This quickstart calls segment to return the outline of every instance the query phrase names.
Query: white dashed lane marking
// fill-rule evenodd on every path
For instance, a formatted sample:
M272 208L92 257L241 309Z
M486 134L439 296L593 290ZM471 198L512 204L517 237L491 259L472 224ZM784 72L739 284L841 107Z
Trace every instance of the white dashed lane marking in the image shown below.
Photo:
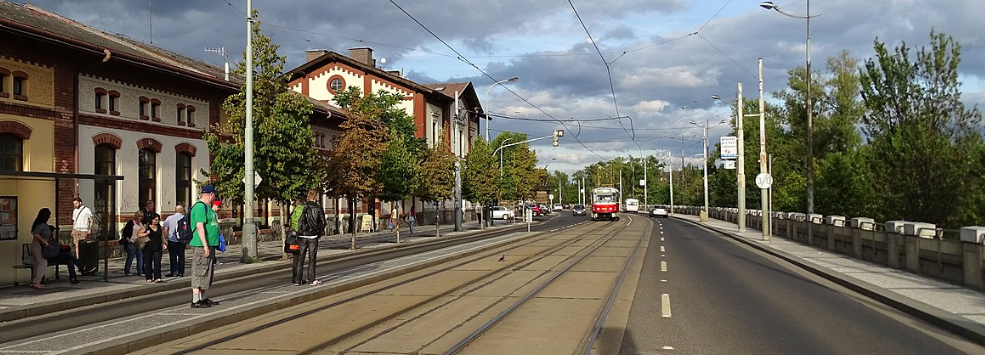
M662 317L668 318L671 317L670 297L669 294L662 294Z
M661 271L663 272L667 272L667 262L665 261L661 261Z
M661 252L665 252L665 248L664 246L660 246L660 250Z

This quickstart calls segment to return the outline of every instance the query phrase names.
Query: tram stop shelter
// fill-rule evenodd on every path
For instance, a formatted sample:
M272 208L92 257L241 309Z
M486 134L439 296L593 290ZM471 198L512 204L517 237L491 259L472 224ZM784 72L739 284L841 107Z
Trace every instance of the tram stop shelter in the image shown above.
M124 176L4 170L0 170L0 285L17 285L18 269L25 269L30 258L25 254L24 245L30 244L33 237L30 233L32 224L41 208L50 208L53 219L48 223L54 225L60 242L70 245L71 219L63 220L64 216L72 214L71 202L75 195L76 185L80 191L91 189L95 192L94 205L87 204L92 211L96 223L91 235L100 243L102 264L102 273L104 281L108 281L108 272L109 242L119 239L116 220L118 182L123 180Z

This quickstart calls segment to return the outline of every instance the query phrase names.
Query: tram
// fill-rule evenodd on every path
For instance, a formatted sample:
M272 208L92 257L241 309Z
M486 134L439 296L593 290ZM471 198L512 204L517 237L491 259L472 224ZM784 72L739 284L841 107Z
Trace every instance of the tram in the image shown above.
M613 187L599 187L592 190L592 197L591 220L595 221L600 219L619 220L620 202L620 195L619 190Z

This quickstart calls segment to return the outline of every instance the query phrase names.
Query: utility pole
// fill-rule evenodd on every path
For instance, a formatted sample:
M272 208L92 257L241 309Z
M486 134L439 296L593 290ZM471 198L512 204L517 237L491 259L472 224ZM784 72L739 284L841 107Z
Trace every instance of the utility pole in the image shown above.
M746 232L746 227L745 223L746 217L745 184L744 157L744 140L743 123L744 119L743 112L743 105L742 84L741 82L736 85L738 90L736 99L737 103L737 137L738 141L737 154L737 163L738 207L738 232Z
M647 161L646 157L643 157L644 173L643 185L644 189L644 208L648 208L648 174Z
M760 174L771 172L767 169L768 158L766 149L765 114L765 110L763 90L763 60L759 57L759 114L760 152L759 156L760 168ZM768 194L772 191L767 188L761 188L761 205L764 212L762 216L762 224L761 228L763 233L763 240L768 241L771 237L772 211Z
M670 171L669 175L670 181L670 213L673 214L674 212L674 200L673 177L673 162L672 151L668 151L668 152L670 156L669 163L670 161Z
M244 220L242 232L243 246L246 250L242 253L241 262L250 263L258 257L257 231L254 222L254 189L255 185L254 168L253 91L253 52L252 43L253 27L252 0L247 0L247 26L246 71L247 78L246 93L245 151L245 160L244 165L245 175Z

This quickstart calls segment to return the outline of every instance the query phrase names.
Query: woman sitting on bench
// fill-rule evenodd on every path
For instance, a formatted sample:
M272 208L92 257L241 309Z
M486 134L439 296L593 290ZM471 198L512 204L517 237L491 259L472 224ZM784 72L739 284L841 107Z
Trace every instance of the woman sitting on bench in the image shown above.
M47 224L51 214L49 208L42 208L39 212L32 226L32 233L34 237L30 247L34 261L33 276L31 287L37 289L47 289L41 282L45 274L46 269L49 263L68 265L70 280L71 284L79 284L74 267L78 267L80 272L88 272L84 268L83 264L69 251L60 253L55 257L49 260L43 257L43 249L49 245L54 239L53 228Z

